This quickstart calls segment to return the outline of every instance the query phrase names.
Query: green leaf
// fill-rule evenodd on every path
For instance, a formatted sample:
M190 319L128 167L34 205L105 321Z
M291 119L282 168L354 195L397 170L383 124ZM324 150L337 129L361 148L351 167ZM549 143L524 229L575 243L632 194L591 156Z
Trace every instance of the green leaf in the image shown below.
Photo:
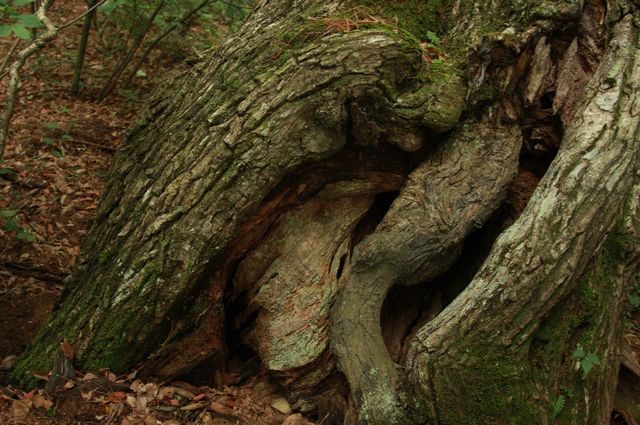
M47 137L43 137L42 141L46 144L49 145L53 145L55 141L54 140L54 139Z
M16 222L12 220L7 220L5 223L5 229L8 231L12 231L21 230L21 229L17 222Z
M31 35L28 29L24 26L18 23L15 23L11 25L11 29L17 37L18 37L25 40L29 40L31 37Z
M564 409L566 401L564 395L560 395L554 404L552 413L554 418L558 416L560 412Z
M0 168L0 175L5 175L12 174L16 173L14 171L8 168Z
M586 377L587 375L592 369L594 365L590 362L586 360L582 360L580 365L583 371L583 377Z
M426 34L427 40L435 45L441 44L440 43L440 39L438 35L434 32L430 31L427 31Z
M587 361L593 364L594 365L601 365L600 360L597 354L593 353L588 353L585 357L583 361Z
M586 352L584 350L580 349L576 349L573 353L572 356L573 358L582 359L586 356Z
M57 129L59 128L59 124L56 122L46 122L44 126L49 129Z
M23 6L31 3L35 0L13 0L12 2L14 6Z
M11 218L16 216L18 212L19 211L13 210L0 210L0 217L5 218Z
M18 15L17 17L17 21L25 27L30 28L38 28L43 26L40 20L36 15L32 14L27 14L25 15Z
M99 9L100 11L106 15L109 16L118 5L118 3L114 1L106 1Z
M11 33L11 27L8 25L4 24L0 24L0 37L8 37Z
M61 136L61 139L63 140L70 141L68 140L73 140L73 137L72 136L68 134L65 134Z
M16 238L27 242L33 242L36 240L36 236L32 233L29 232L25 230L19 230L16 234Z
M640 307L640 295L639 295L635 293L629 295L629 299L631 306L634 309L638 309L636 308Z
M54 150L50 153L52 153L52 155L58 158L62 158L64 157L64 153L58 150Z
M70 109L63 105L60 106L60 111L63 113L69 113L70 111Z

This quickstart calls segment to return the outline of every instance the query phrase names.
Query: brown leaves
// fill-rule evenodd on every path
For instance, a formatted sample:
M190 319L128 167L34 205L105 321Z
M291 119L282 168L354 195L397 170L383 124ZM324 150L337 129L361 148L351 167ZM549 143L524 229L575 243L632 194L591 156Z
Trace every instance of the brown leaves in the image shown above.
M9 418L15 421L24 421L30 414L33 408L39 410L46 412L52 408L54 404L42 390L34 391L22 394L21 398L12 400L11 404L8 410Z
M70 360L73 360L75 353L75 351L73 347L70 342L66 339L64 339L60 344L60 348L66 358Z

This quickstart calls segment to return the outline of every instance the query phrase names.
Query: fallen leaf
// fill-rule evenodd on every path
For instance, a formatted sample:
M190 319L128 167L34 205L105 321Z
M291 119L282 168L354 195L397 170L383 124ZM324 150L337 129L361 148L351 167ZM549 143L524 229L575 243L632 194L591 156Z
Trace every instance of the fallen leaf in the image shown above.
M33 397L33 405L37 408L45 408L43 409L48 410L53 406L53 402L44 396L40 394L35 394Z
M209 404L209 408L215 412L221 414L223 414L228 415L232 413L232 410L226 406L223 405L215 401L214 401Z
M92 399L95 392L95 390L90 390L92 391L85 392L81 391L81 395L83 399L88 401Z
M132 395L127 395L126 398L126 402L130 407L135 409L137 405L136 399L137 398Z
M127 399L127 395L125 392L119 391L115 391L117 392L112 392L107 395L105 399L106 402L122 403L123 402Z
M70 342L66 339L64 339L60 344L60 348L64 355L67 359L72 360L74 356L74 349Z
M4 357L0 363L0 370L8 370L12 367L18 357L15 355L9 355L5 357Z
M214 423L213 419L210 413L206 412L204 414L200 416L199 420L201 425L213 425Z
M291 412L291 408L289 402L283 397L278 397L274 399L273 399L271 403L271 407L272 407L276 410L284 414L288 414Z
M32 390L28 392L23 394L21 398L24 401L28 400L32 400L35 394L35 390Z
M151 415L146 415L143 420L144 425L156 425L158 424L158 420L156 418Z
M157 411L166 412L173 412L177 410L177 407L173 406L156 406L152 408Z
M9 409L9 416L13 419L23 419L27 417L31 408L23 401L19 400L14 400Z
M288 416L282 423L282 425L313 425L313 423L307 420L299 413Z
M175 393L180 396L182 397L190 400L194 398L195 396L195 394L194 394L189 391L182 388L176 387L175 389Z
M187 411L191 411L201 409L207 406L207 404L203 403L193 403L189 404L180 408L180 410Z

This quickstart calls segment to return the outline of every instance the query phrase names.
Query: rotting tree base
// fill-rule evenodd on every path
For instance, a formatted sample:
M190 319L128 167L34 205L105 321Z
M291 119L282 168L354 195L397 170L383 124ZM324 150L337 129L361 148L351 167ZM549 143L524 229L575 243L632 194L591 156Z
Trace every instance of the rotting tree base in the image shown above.
M295 0L262 2L239 32L208 60L167 83L132 130L114 165L98 213L60 307L15 369L14 377L21 383L30 383L29 371L48 368L58 341L65 336L76 347L78 367L124 371L151 356L143 372L165 379L186 373L201 361L222 364L226 355L224 322L254 350L301 410L354 405L346 420L363 424L422 423L600 423L611 409L622 313L619 302L638 267L638 124L640 64L636 5L620 0L559 4L543 2L405 2L370 2ZM467 236L484 225L518 181L546 171L547 164L517 160L552 155L559 150L521 216L502 234L468 287L440 312L399 315L392 358L384 340L379 316L390 287L431 281L454 265ZM598 356L601 365L582 378L575 349ZM510 206L520 210L529 196L524 195ZM560 396L566 399L562 411L552 408ZM344 400L345 377L351 400ZM407 359L402 370L392 360ZM407 19L393 19L404 10Z

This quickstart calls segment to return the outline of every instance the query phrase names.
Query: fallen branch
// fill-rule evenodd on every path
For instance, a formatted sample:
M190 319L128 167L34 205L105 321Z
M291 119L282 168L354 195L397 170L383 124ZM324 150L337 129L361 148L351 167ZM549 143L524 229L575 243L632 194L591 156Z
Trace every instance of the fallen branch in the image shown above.
M20 41L20 39L16 39L9 51L5 57L2 63L2 65L0 65L0 79L1 79L5 76L6 68L8 64L10 59L14 53Z
M105 150L110 152L114 152L118 149L113 147L90 142L81 140L73 140L73 143L81 144L94 147Z
M44 282L49 282L58 284L62 284L64 280L68 275L68 273L57 271L34 265L14 262L2 262L0 266L1 267L10 272L17 275L28 276Z

